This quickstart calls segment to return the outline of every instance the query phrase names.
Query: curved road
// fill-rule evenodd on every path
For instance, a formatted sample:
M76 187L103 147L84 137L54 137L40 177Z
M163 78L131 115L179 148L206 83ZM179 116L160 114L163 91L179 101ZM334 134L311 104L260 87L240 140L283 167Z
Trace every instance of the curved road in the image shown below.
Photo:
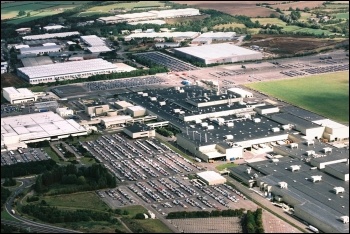
M12 194L7 201L5 205L5 209L9 214L10 216L19 221L12 221L1 219L1 223L6 224L10 224L14 226L24 228L22 229L27 229L29 228L31 232L50 233L82 233L80 232L67 229L53 226L45 224L35 222L22 217L17 214L13 214L10 212L13 208L12 209L12 204L16 196L20 193L26 188L30 186L35 182L31 180L33 177L30 178L24 178L18 179L16 179L23 183L17 188L15 190Z

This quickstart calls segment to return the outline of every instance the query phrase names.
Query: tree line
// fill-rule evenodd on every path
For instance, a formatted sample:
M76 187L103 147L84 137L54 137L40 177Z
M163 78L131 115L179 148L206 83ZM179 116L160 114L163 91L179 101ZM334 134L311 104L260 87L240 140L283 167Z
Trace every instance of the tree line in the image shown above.
M189 212L185 211L173 212L168 213L167 217L165 218L170 219L189 218L200 218L219 217L242 217L244 214L245 209L241 209L243 208L239 209L235 209L233 210L231 209L225 210L219 211L221 210L214 210L210 212L208 211L193 211Z
M34 217L42 221L50 223L64 223L69 222L92 221L112 221L111 216L109 213L95 211L89 210L77 210L73 211L67 210L60 210L56 207L54 207L45 204L47 203L43 201L41 204L29 204L21 207L22 212L29 215Z
M6 202L6 201L9 197L11 195L11 191L9 189L5 188L2 185L1 187L1 210L3 210L3 206Z
M245 232L250 233L264 233L264 231L262 219L262 210L263 209L259 208L255 211L252 211L248 210L243 220L243 228Z
M24 176L36 174L39 174L43 172L52 170L53 168L57 166L56 162L51 159L42 161L27 162L25 163L23 162L10 165L6 165L1 167L1 178L6 178Z
M116 181L114 177L110 174L106 168L99 164L94 164L89 167L79 167L78 169L76 165L70 165L59 167L54 168L53 170L44 172L43 174L38 176L36 182L33 187L35 191L39 193L43 193L48 191L50 186L56 184L60 184L75 185L77 186L62 189L55 192L58 193L69 193L81 191L93 190L110 187L116 187Z

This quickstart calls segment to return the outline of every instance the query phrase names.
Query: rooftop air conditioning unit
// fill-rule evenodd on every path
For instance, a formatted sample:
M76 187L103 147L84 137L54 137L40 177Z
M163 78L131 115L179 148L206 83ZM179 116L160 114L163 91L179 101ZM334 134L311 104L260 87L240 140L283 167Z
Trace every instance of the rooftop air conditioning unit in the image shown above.
M274 132L279 132L281 130L279 128L275 127L271 129L273 133Z
M345 223L349 223L349 216L342 216L339 218L343 221L344 225Z
M323 147L324 153L331 152L332 152L332 148L328 147L324 148Z
M334 187L333 189L335 193L336 194L340 193L344 193L345 191L346 190L342 187Z
M290 144L290 148L294 149L292 148L298 148L298 144L296 143L292 143Z
M311 176L311 178L314 183L322 180L322 175L318 175L314 176Z
M310 145L314 145L314 141L312 140L310 140L306 142L308 146Z
M300 170L301 166L299 165L291 165L290 168L292 172L299 170Z
M251 169L251 167L248 167L246 170L248 175L249 173L250 175Z
M255 118L252 120L256 123L262 122L261 121L261 119L257 118Z
M310 151L306 151L306 153L308 156L315 155L315 151L313 150L308 150Z
M284 188L288 189L286 188L288 188L288 184L285 182L280 182L278 183L280 187L281 188L283 189Z

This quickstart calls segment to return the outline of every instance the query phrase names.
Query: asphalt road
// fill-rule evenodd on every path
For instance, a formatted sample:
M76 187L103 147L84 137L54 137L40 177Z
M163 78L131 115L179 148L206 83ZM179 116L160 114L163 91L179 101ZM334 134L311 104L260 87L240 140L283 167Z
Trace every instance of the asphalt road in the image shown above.
M13 209L12 204L16 196L20 193L26 188L30 186L34 183L33 177L29 178L16 179L22 182L22 185L15 189L12 194L7 201L5 205L5 209L9 214L10 216L19 221L10 221L2 219L1 218L1 223L14 224L14 226L19 227L26 229L30 228L31 233L32 232L47 233L82 233L80 232L74 231L69 229L61 228L45 224L35 222L22 217L17 214L12 214L11 211Z

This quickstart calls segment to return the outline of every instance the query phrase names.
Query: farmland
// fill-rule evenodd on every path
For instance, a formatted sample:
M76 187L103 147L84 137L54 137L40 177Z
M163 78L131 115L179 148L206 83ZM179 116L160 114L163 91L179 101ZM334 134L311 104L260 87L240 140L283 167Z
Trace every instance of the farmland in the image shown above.
M285 27L286 25L287 24L283 21L277 18L251 18L251 19L253 22L258 21L261 25L272 24L276 25L280 27Z
M16 24L29 21L47 16L54 15L62 12L68 9L72 9L83 4L87 3L89 1L80 1L76 2L66 1L51 1L47 2L41 1L34 1L32 2L13 2L1 4L1 16L2 20L7 19L9 23ZM26 14L22 16L17 16L20 11L25 11ZM27 17L27 12L29 14Z
M322 5L325 1L299 1L295 2L282 4L276 4L271 6L275 9L278 8L282 10L288 10L290 7L294 9L299 8L299 9L303 9L306 7L310 8L310 9L318 7L321 7Z
M106 5L92 7L83 12L77 14L74 16L83 17L102 14L111 13L110 11L115 10L123 10L127 11L136 10L142 9L147 10L154 8L157 8L164 7L165 3L164 3L157 1L142 1L138 2L130 2L121 3L123 2L117 3L113 3Z
M268 17L272 13L276 15L278 14L273 10L264 7L256 6L257 3L262 3L258 1L236 1L238 2L232 1L233 2L225 1L217 1L213 2L199 1L173 1L173 2L181 4L186 4L189 6L193 6L198 7L204 9L212 9L220 11L228 14L235 15L243 15L251 17ZM263 2L270 3L281 2L283 1L265 1Z
M253 35L251 40L243 45L247 46L256 45L266 48L266 51L282 55L292 55L306 51L320 50L320 49L332 46L334 46L340 42L340 40L331 39L333 40L310 38L312 37L290 37L282 36L274 35L276 36L257 34L259 35ZM299 27L297 26L287 26L290 27Z
M331 119L345 123L349 123L349 71L344 72L338 72L330 74L314 75L301 78L276 81L255 83L249 84L247 86L253 89L257 90L285 101L292 104L306 109Z

